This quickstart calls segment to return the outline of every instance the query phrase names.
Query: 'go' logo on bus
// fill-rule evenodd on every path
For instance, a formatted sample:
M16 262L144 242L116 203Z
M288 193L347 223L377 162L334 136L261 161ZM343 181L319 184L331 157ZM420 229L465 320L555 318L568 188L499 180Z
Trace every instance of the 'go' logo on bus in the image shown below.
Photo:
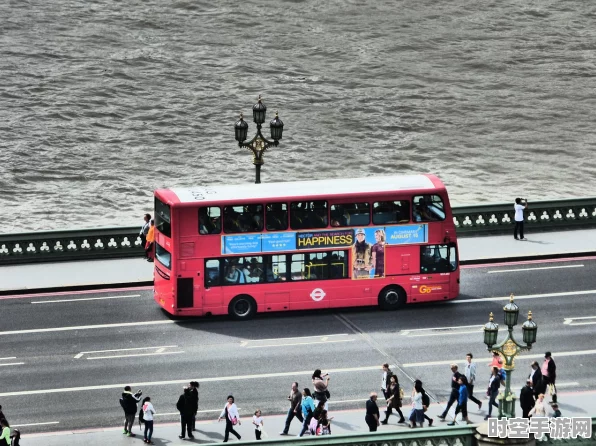
M419 287L419 289L420 293L424 294L428 294L436 290L440 290L443 288L440 286L429 286L423 285Z

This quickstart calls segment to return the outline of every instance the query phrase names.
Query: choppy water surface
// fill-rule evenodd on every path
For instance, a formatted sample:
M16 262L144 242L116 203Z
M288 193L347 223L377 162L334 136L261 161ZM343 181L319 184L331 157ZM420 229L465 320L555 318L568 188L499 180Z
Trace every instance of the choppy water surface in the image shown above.
M137 224L144 212L151 211L154 188L216 183L240 183L254 180L250 152L237 148L232 127L239 111L247 112L262 92L271 118L277 108L286 127L281 145L267 154L262 181L434 172L447 183L454 204L507 201L519 195L534 199L594 195L595 95L596 3L577 0L452 2L375 0L236 1L78 0L0 1L0 210L5 219L1 232Z

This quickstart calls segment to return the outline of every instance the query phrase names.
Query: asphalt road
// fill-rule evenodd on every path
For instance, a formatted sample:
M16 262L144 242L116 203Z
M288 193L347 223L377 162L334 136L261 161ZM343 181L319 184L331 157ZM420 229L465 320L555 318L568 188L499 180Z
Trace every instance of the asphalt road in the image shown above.
M160 422L177 420L175 404L185 382L200 380L200 419L216 418L228 394L233 394L245 417L258 407L269 415L287 410L286 397L292 380L310 386L310 375L316 367L330 372L330 410L360 407L370 391L380 388L380 363L393 363L403 387L410 389L409 379L420 378L438 401L444 401L449 393L450 363L456 361L463 366L466 352L473 352L481 369L489 363L481 328L492 310L502 330L502 307L512 291L520 308L520 323L513 334L521 338L521 324L527 311L531 310L538 325L538 340L531 352L524 353L518 359L513 385L521 386L529 370L529 363L550 349L557 363L559 388L569 391L596 389L596 350L593 343L596 326L596 259L481 266L462 270L461 296L455 301L433 304L413 305L397 312L382 312L375 308L262 315L254 320L240 323L223 318L172 320L154 304L151 290L62 294L2 299L0 303L0 404L12 425L26 425L26 432L35 432L115 426L121 424L122 414L118 401L123 385L130 384L152 397Z

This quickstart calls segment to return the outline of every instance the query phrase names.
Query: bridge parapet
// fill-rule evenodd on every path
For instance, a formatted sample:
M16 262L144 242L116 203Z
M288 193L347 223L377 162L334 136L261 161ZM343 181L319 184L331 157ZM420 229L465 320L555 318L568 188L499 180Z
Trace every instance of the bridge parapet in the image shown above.
M0 265L81 260L96 260L116 258L139 257L144 253L138 234L140 230L140 227L119 227L36 232L28 233L0 234ZM527 232L560 229L587 228L596 226L596 198L581 198L579 199L530 202L526 215ZM453 213L458 235L463 236L510 233L514 224L514 212L512 203L453 207Z

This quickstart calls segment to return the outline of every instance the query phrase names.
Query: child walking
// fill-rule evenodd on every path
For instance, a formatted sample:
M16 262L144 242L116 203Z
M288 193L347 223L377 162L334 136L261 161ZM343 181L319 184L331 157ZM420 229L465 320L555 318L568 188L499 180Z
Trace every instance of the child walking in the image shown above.
M256 440L261 440L262 431L263 425L263 420L262 415L260 409L258 409L254 412L252 424L255 425L255 432Z

